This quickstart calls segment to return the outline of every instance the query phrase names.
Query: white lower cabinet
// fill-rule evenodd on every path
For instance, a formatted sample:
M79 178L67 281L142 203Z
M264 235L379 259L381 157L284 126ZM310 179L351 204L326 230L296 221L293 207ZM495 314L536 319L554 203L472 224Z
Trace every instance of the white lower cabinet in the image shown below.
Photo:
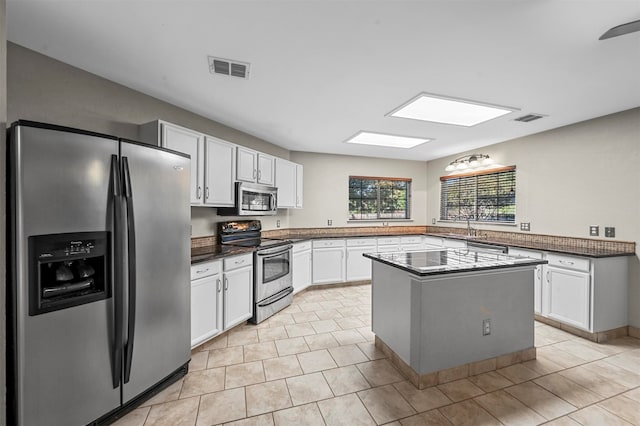
M191 347L194 347L214 336L222 331L222 326L221 261L213 261L199 264L192 265L191 270Z
M346 281L353 281L370 280L372 271L371 260L363 256L364 253L371 253L376 252L377 246L376 238L357 238L346 240Z
M344 282L346 278L345 245L345 240L341 239L321 239L312 242L312 260L313 264L312 268L313 284L337 283Z
M311 241L306 241L293 244L293 260L292 277L294 292L294 294L310 286L312 282L312 260Z
M225 330L234 326L252 317L253 315L253 253L230 257L224 259L223 287L224 289L224 320L223 325Z
M377 237L377 252L382 253L396 252L400 251L400 237Z
M590 285L590 276L588 272L575 271L551 266L546 267L545 277L549 287L549 309L548 316L559 321L587 330L589 329Z
M534 312L538 314L543 314L547 315L549 312L549 302L548 297L543 301L543 281L542 277L543 271L543 265L537 265L535 270L534 281ZM544 253L537 251L528 250L509 247L508 254L516 256L522 256L542 260L544 257ZM549 295L548 288L544 292L545 296ZM545 279L545 287L549 287L548 286Z

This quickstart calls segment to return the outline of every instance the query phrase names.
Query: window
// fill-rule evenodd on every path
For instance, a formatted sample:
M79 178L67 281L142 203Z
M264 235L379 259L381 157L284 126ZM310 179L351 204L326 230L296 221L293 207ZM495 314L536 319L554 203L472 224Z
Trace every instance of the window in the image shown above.
M516 191L516 181L515 166L458 175L450 175L441 177L441 189L440 220L464 220L468 219L476 221L515 223Z
M349 176L349 220L356 220L410 219L410 193L411 179L403 178L373 177Z

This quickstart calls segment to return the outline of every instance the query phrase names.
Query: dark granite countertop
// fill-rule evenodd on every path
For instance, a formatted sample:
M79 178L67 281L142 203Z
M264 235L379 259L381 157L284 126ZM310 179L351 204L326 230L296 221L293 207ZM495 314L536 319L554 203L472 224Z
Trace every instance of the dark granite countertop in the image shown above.
M224 245L225 246L219 244L209 246L197 247L191 249L191 264L199 263L214 260L225 257L230 256L255 252L255 247L243 247Z
M378 253L365 253L364 256L371 259L400 269L419 276L426 276L500 269L527 266L533 267L537 265L549 263L547 261L518 256L514 256L498 253L490 253L468 249L434 249L414 252Z
M372 234L351 234L336 232L337 233L316 234L318 233L302 234L298 233L290 237L277 237L280 238L285 238L294 242L298 242L317 239L331 239L354 238L366 238L389 237L418 236L425 235L424 233L397 233L389 232L385 233L383 232Z

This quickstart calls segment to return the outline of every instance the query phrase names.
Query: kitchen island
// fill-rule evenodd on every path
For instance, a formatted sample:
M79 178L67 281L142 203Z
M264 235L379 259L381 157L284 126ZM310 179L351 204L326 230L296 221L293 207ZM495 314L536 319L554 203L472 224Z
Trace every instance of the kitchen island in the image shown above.
M413 384L420 389L535 358L534 333L534 271L536 266L547 261L496 253L490 253L468 249L436 249L412 252L363 254L372 260L372 329L376 336L376 346L388 355L390 360L405 373Z

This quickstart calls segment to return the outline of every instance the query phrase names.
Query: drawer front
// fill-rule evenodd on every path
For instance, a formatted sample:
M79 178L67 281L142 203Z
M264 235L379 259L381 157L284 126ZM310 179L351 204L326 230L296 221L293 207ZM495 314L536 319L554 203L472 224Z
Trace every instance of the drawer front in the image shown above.
M443 247L444 243L443 244L443 240L441 237L425 236L424 239L424 243L427 245L432 246Z
M217 274L221 273L221 261L217 260L215 261L205 262L196 264L191 266L191 279L192 281L197 279L206 277Z
M323 240L314 240L312 244L313 248L322 248L341 247L345 247L345 240L341 239L325 239Z
M547 253L547 259L550 265L570 269L582 271L589 272L590 268L590 261L588 258L584 258L572 256L563 255L552 253Z
M537 259L543 259L543 252L529 250L509 247L508 250L508 254L510 255L527 257Z
M250 253L242 255L224 258L224 271L228 271L240 268L242 267L251 266L253 262L253 253Z
M379 245L396 245L400 244L400 238L398 237L382 237L377 239L378 246Z
M423 241L422 236L408 236L404 237L401 237L401 244L405 245L412 244L422 244Z
M312 246L312 242L310 241L303 241L305 242L301 242L293 244L293 253L296 253L301 252L306 250L310 250Z
M374 238L358 238L354 239L348 239L346 242L348 247L360 247L364 246L375 247L376 245L376 239Z

